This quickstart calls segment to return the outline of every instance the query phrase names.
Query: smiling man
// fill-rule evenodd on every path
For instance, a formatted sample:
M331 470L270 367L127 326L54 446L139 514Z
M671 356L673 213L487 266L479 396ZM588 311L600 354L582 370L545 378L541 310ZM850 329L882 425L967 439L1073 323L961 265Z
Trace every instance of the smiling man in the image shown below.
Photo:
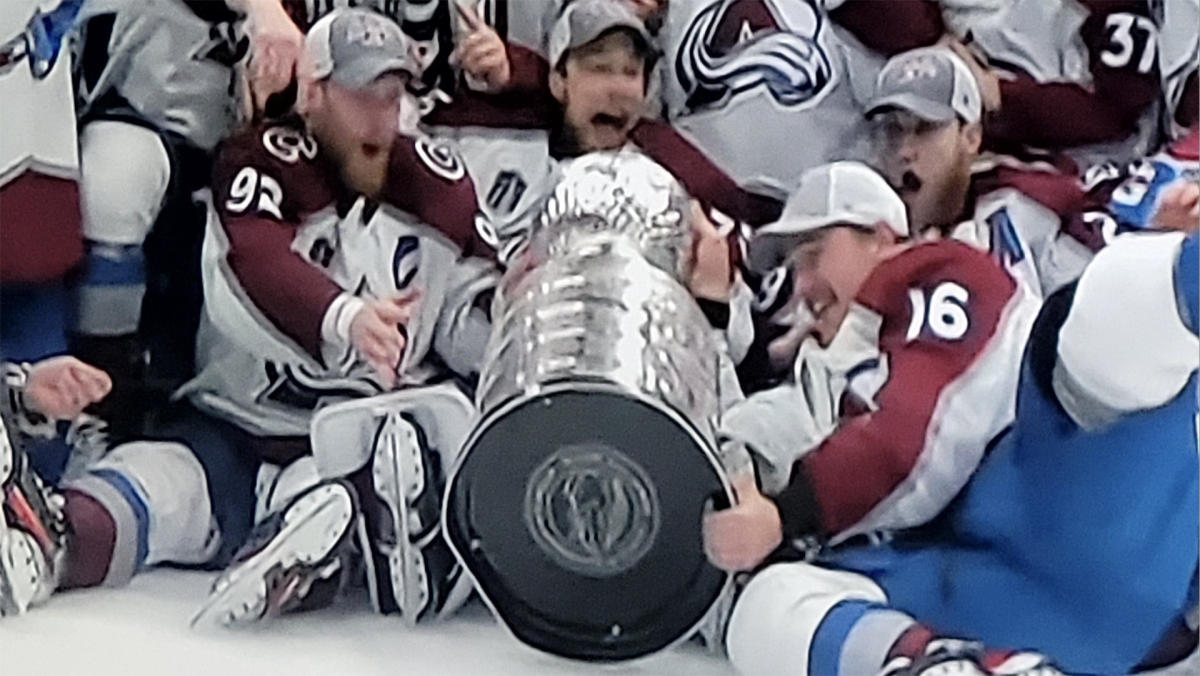
M920 525L939 514L965 484L982 457L987 442L1012 423L1021 355L1040 302L984 253L955 241L910 242L904 203L877 173L857 162L837 162L805 172L780 221L762 229L751 243L751 265L765 269L782 263L791 269L792 300L784 306L807 308L808 328L829 361L844 363L844 369L830 378L846 384L828 397L841 420L820 439L796 429L802 406L820 406L808 388L794 398L777 398L770 390L754 395L727 413L723 425L729 438L744 442L757 457L760 481L738 486L739 505L710 515L705 527L710 558L727 570L752 570L786 539L844 540L853 535ZM755 416L771 420L774 428L765 432Z

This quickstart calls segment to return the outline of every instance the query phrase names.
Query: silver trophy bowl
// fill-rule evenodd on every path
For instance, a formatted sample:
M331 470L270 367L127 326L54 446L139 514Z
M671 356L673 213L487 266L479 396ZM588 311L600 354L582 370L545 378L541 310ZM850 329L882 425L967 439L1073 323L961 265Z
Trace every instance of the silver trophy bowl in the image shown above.
M686 193L664 169L639 153L623 151L585 156L572 164L547 202L527 249L505 276L493 310L493 331L475 399L482 415L450 477L443 519L448 540L493 611L518 639L540 650L575 659L615 661L649 655L690 635L727 585L727 576L710 565L704 555L700 525L707 503L732 497L717 451L719 345L704 315L682 283L691 269L691 227Z

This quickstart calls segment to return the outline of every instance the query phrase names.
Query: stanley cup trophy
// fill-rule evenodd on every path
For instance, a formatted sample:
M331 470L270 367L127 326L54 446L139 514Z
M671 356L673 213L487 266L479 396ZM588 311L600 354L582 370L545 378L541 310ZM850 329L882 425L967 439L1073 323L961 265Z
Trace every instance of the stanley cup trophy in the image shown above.
M539 650L574 659L614 662L649 655L687 637L704 619L728 584L728 576L707 563L700 526L707 503L731 499L731 490L717 452L715 429L718 413L718 340L683 282L692 268L688 196L667 171L640 153L623 151L588 155L573 162L543 210L528 247L503 280L493 313L494 327L476 398L481 415L449 480L443 519L448 540L493 612L519 640Z

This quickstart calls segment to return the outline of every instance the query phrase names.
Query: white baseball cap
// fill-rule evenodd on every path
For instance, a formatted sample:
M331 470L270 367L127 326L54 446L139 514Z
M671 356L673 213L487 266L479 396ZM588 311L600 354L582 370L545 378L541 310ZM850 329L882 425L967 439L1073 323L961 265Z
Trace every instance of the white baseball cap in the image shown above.
M854 161L840 161L811 168L801 176L799 187L786 201L780 219L758 230L750 242L749 262L752 269L765 271L779 266L803 234L834 225L853 225L869 228L884 224L902 238L910 234L905 204L881 175L863 163Z
M923 119L934 122L949 122L957 117L968 123L978 122L982 116L982 103L979 87L967 64L952 50L946 47L935 46L918 48L901 53L889 59L877 76L874 96L867 106L867 117L892 109L906 110Z

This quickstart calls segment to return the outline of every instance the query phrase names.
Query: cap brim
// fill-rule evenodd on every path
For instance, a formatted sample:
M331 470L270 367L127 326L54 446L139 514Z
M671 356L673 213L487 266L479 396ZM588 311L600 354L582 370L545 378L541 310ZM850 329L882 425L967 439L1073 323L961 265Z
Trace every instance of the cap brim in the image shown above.
M594 42L615 31L626 31L632 33L638 40L637 48L644 58L650 58L657 55L651 36L644 26L637 22L631 21L623 21L609 24L587 34L579 34L574 36L574 40L564 48L555 60L556 64L571 52Z
M759 272L766 272L779 266L787 257L793 248L811 237L813 233L824 228L839 225L874 227L876 222L864 222L865 218L849 213L834 213L827 215L784 219L767 225L755 232L748 245L748 262L750 269Z
M383 75L394 72L401 72L412 75L413 73L411 64L404 58L388 58L387 59L377 60L372 59L348 64L341 68L334 68L330 77L339 83L352 88L359 88L367 86Z
M884 112L897 109L908 111L925 120L933 122L948 122L956 119L957 114L950 106L934 102L915 94L907 92L893 94L876 99L869 104L866 115L871 117Z

